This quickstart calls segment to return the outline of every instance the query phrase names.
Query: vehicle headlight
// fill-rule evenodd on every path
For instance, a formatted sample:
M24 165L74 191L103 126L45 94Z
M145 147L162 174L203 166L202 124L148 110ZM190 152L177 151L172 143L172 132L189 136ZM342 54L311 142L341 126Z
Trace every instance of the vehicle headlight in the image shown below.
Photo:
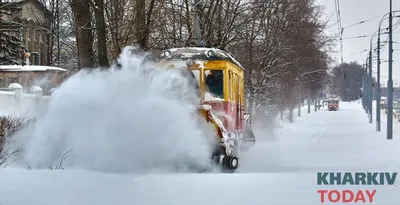
M210 49L210 51L209 49L206 53L207 57L214 57L215 55L215 51Z
M166 49L163 53L165 57L169 58L170 56L171 58L171 51L167 50Z

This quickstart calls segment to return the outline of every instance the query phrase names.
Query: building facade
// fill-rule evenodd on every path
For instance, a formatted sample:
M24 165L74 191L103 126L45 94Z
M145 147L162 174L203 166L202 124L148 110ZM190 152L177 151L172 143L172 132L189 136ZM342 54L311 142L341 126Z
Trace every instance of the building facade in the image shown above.
M25 0L12 3L12 4L20 8L19 12L14 13L10 15L2 17L10 21L15 22L19 27L18 31L10 32L10 35L13 35L21 39L26 48L31 55L29 58L32 65L47 65L49 61L49 51L51 32L51 20L52 16L50 11L40 2L37 0Z

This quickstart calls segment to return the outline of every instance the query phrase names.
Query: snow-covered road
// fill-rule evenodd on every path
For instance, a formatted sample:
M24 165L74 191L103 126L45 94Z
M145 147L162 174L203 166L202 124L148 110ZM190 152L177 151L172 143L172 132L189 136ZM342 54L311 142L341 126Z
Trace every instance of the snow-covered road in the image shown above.
M395 132L394 140L386 140L385 130L379 133L375 131L375 124L369 124L366 113L362 110L361 105L356 102L342 102L339 110L335 112L322 109L316 112L312 110L310 114L306 113L306 108L303 108L302 117L297 119L295 123L286 126L277 133L279 140L272 142L263 142L259 140L256 146L245 156L246 160L241 168L240 172L281 172L282 170L299 172L325 170L371 170L395 168L400 168L400 158L399 153L400 143Z
M13 169L5 169L0 172L0 205L19 205L23 204L46 205L81 205L94 204L98 205L119 204L162 205L215 205L236 205L295 204L308 205L321 204L318 189L377 189L373 204L391 205L397 205L400 199L398 195L400 188L396 186L342 186L332 185L318 186L316 182L318 172L326 172L335 171L339 172L352 171L364 172L369 171L391 171L396 172L400 167L400 141L396 139L389 141L385 139L385 133L376 133L374 124L369 124L365 113L357 102L349 103L342 102L339 112L329 112L324 109L308 114L303 110L301 118L297 118L294 124L285 124L283 128L277 131L277 140L272 142L266 140L266 136L258 136L257 144L245 155L241 168L234 174L220 174L216 173L202 174L166 174L126 175L108 174L78 170L50 170L40 171Z

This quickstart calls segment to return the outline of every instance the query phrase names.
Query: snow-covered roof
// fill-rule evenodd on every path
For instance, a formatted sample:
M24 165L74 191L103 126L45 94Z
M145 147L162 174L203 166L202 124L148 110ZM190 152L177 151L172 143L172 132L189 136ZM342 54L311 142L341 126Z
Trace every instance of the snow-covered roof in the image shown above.
M195 47L181 47L179 48L172 48L164 50L161 55L161 58L166 58L168 57L164 55L165 51L170 51L170 55L172 55L168 58L177 59L175 58L182 59L191 59L196 60L196 59L200 60L204 59L205 60L229 60L244 70L244 67L229 53L220 49L213 48ZM210 50L211 50L215 52L215 56L213 57L209 57L206 53Z
M0 65L0 71L16 71L14 72L23 71L61 71L65 72L67 70L58 67L48 66L42 66L30 65L26 66L18 65Z

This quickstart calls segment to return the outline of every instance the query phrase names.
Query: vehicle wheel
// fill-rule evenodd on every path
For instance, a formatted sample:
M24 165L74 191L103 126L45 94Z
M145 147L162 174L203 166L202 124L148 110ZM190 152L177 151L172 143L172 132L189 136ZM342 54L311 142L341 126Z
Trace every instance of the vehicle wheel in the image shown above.
M239 162L238 158L233 156L226 156L225 158L224 156L223 163L222 161L224 169L229 170L234 170L238 168Z

